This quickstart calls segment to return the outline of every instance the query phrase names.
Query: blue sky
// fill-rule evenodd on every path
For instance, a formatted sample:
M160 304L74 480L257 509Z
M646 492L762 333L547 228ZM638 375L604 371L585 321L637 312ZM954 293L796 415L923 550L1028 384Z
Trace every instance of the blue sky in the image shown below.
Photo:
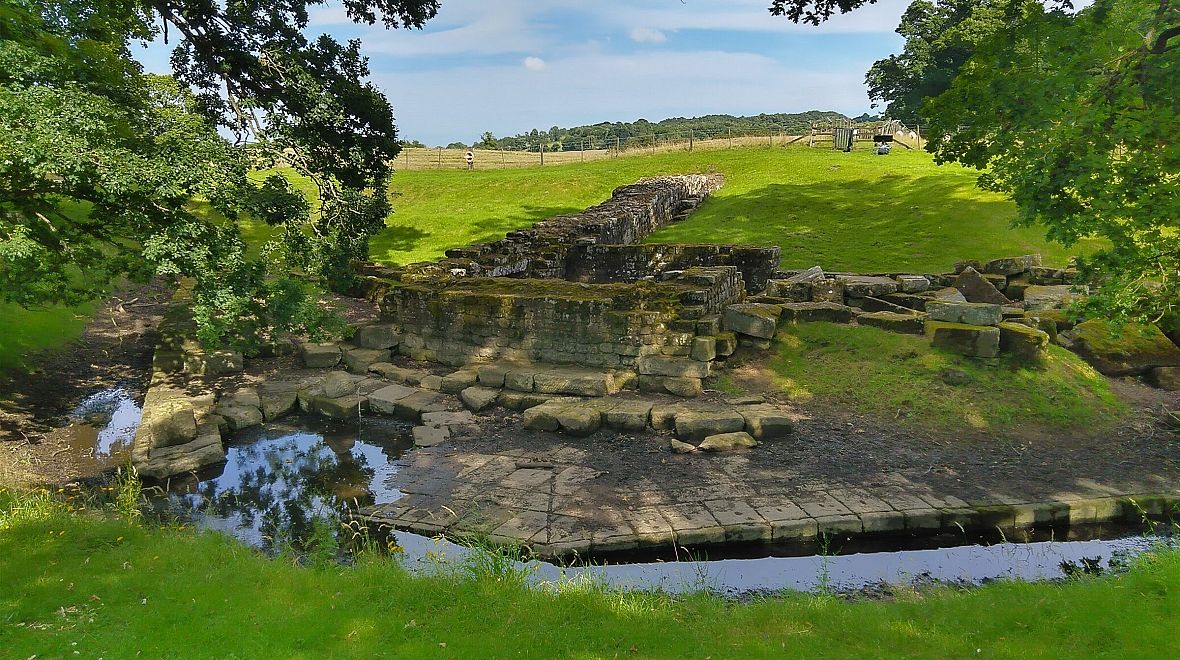
M311 32L361 39L376 83L391 99L402 138L421 140L429 145L475 141L484 130L501 136L547 127L721 113L747 114L833 110L855 115L870 109L862 78L873 61L900 50L903 41L894 31L909 0L888 0L833 19L822 27L798 26L767 13L768 0L443 0L440 14L419 32L352 25L339 7L327 6L313 10ZM150 71L168 72L167 47L157 42L139 53Z

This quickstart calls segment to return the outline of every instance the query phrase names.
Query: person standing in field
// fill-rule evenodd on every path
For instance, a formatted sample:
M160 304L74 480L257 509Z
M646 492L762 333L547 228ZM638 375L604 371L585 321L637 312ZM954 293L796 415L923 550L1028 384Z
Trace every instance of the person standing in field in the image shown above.
M474 156L472 148L468 148L465 155L465 158L468 170L473 170L474 160Z

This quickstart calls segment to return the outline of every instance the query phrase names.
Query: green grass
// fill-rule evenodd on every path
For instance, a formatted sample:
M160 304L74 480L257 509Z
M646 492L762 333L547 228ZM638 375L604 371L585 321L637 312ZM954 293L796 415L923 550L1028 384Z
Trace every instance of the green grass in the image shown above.
M371 559L352 567L299 567L288 561L266 559L222 535L136 525L108 515L66 512L43 499L17 508L0 493L0 645L6 657L241 657L626 657L952 657L1173 656L1177 645L1175 623L1180 612L1180 553L1163 552L1141 558L1128 574L1055 583L1002 582L971 590L942 588L888 602L848 602L829 597L796 595L736 604L703 594L676 599L662 594L613 592L593 583L567 584L558 589L529 589L501 571L456 571L434 577L413 577L389 560Z
M11 303L0 303L0 370L30 366L27 358L32 353L43 350L58 348L77 338L85 327L98 303L92 302L75 307L63 306L50 306L38 309L27 309Z
M1063 264L1069 254L1092 248L1087 244L1071 250L1047 242L1039 229L1010 229L1016 206L1001 196L976 189L975 172L956 166L936 166L927 154L900 150L885 158L862 151L849 154L822 149L745 148L628 156L611 160L555 166L487 171L399 171L393 178L394 210L386 230L372 240L371 255L375 261L393 265L436 259L448 248L497 239L507 232L559 214L573 213L605 200L614 188L647 176L713 171L724 173L728 183L685 222L651 236L653 242L747 243L782 246L784 267L809 267L817 263L830 270L906 270L944 272L957 260L1041 252L1048 263ZM253 242L269 235L268 228L247 222L243 230Z
M1127 410L1101 375L1074 354L1053 345L1040 368L1021 367L1002 359L993 365L932 348L926 337L892 333L876 328L811 322L780 330L769 365L775 385L793 399L804 402L815 399L852 408L862 413L903 418L917 424L948 428L1003 429L1007 428L1102 429L1116 422ZM942 379L947 369L964 372L970 383L954 386Z

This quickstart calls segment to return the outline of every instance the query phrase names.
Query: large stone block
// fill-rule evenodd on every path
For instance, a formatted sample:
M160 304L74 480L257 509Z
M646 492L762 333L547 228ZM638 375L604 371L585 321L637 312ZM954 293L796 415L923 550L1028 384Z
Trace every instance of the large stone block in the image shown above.
M1142 375L1157 367L1180 367L1180 348L1173 343L1154 325L1127 324L1118 330L1103 320L1090 320L1076 326L1073 331L1073 349L1100 372L1109 376Z
M359 347L370 349L390 349L396 347L402 339L391 324L375 324L373 325L364 325L359 327L353 340Z
M853 319L853 309L845 305L827 302L811 302L807 303L790 303L782 305L782 322L817 322L848 323Z
M1041 265L1041 256L1037 254L1013 257L996 259L989 261L982 266L982 272L1002 275L1006 276L1017 275L1028 271L1033 267Z
M756 439L763 440L779 439L789 436L793 429L793 421L782 411L766 404L739 408L736 411L744 418L745 423L744 430Z
M478 379L478 375L476 369L461 369L445 376L440 380L439 390L444 393L449 394L458 394L463 390L476 384Z
M643 401L620 401L608 410L603 411L603 424L609 428L626 431L642 431L647 427L653 405L652 403Z
M539 393L550 394L561 394L600 397L618 390L612 387L612 379L609 373L592 371L573 368L550 368L543 371L539 371L533 375L533 390Z
M726 330L761 338L768 339L773 338L782 308L776 305L751 303L747 304L730 305L726 308L723 317L723 324ZM678 375L676 374L662 374L666 375Z
M321 394L329 398L335 398L356 393L356 382L352 376L346 372L340 371L334 371L326 375L320 383Z
M511 390L522 392L533 392L535 382L534 371L527 369L513 369L506 373L504 379L504 387Z
M139 460L134 461L138 475L143 478L163 480L173 476L199 472L206 468L225 462L226 456L221 437L215 427L206 433L202 433L189 442L178 445L173 445L150 450L150 455L139 453Z
M665 391L674 395L689 398L703 395L703 386L701 378L689 378L665 377L662 382Z
M240 351L226 350L208 350L201 349L186 352L184 357L185 371L192 374L201 375L221 375L238 372L244 370L244 356Z
M230 431L237 431L261 425L264 420L262 412L258 407L237 404L232 401L228 403L221 403L215 408L215 413L224 419Z
M420 390L395 402L394 406L395 410L394 414L400 418L412 421L419 421L424 413L445 411L449 408L446 397L436 392Z
M986 358L997 357L999 350L1000 331L998 327L972 325L939 321L926 321L926 334L932 339L932 343L935 347L971 357Z
M646 356L640 358L638 362L638 370L641 375L663 376L679 378L707 378L710 374L710 363L684 358L660 356Z
M1000 351L1011 354L1021 360L1030 362L1042 359L1048 349L1050 339L1048 334L1040 330L1021 323L1013 322L1004 322L998 325L1000 332Z
M299 351L300 359L307 368L333 368L340 363L342 355L340 347L333 343L305 343L300 346Z
M197 438L197 425L192 403L178 395L165 396L158 389L154 396L150 396L145 399L140 427L148 434L148 447L157 448L186 444Z
M912 313L898 313L885 311L862 314L856 318L859 325L876 327L893 332L907 334L923 334L925 330L925 319Z
M920 275L899 275L894 278L898 282L901 293L917 293L927 291L930 287L930 280L924 276Z
M844 292L847 297L856 298L862 298L870 296L878 297L882 295L894 293L900 290L900 284L893 279L886 277L850 275L837 275L836 278L844 284Z
M557 410L555 414L560 430L571 435L582 437L587 436L595 432L601 427L602 419L602 412L594 406L576 403L565 405Z
M829 278L808 282L811 287L810 301L815 302L827 302L839 304L844 304L845 300L845 287L843 282L839 280Z
M981 326L993 326L999 324L1002 319L1002 309L1000 305L983 303L961 303L937 301L927 301L926 311L931 321Z
M1040 286L1033 285L1024 288L1024 300L1026 309L1032 311L1055 309L1067 307L1076 299L1085 295L1084 289L1075 290L1075 286L1069 285Z
M314 397L311 403L313 411L325 417L338 420L355 420L359 418L362 401L361 397L355 394L351 394L340 397L332 398L324 396Z
M501 391L498 389L480 386L473 386L465 389L460 392L460 399L467 408L475 412L480 412L490 407L495 404Z
M397 414L397 403L420 390L397 384L391 384L368 394L369 409L372 413L392 416Z
M557 415L559 407L548 404L542 404L526 409L522 416L522 423L525 428L530 430L547 431L557 431L559 427Z
M960 291L968 302L1007 305L1011 303L991 281L970 267L964 270L955 281L954 287Z
M714 360L717 356L716 345L716 338L709 336L701 336L693 339L690 355L692 359L706 362Z
M682 440L688 442L700 441L709 436L713 435L743 431L745 426L745 419L741 414L731 409L721 409L711 410L699 409L697 410L680 410L675 415L675 428L677 437Z
M357 374L364 374L368 373L370 366L374 364L383 363L388 363L391 357L391 352L387 349L352 348L345 351L343 355L343 361L348 371Z
M726 433L708 436L697 446L697 450L708 452L722 452L745 448L749 448L758 446L758 441L753 438L750 434L743 431Z
M267 383L260 386L258 392L260 400L260 406L263 417L266 421L272 421L281 418L294 410L297 406L296 383L280 383Z
M716 349L717 356L726 357L731 355L736 351L738 343L736 335L731 332L723 332L715 335Z

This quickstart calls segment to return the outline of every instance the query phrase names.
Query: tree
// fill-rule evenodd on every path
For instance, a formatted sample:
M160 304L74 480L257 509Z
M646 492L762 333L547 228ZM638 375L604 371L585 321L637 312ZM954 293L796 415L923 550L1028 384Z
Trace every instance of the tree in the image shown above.
M885 116L910 123L920 123L919 112L923 101L947 90L962 65L972 54L978 41L988 37L1003 25L1003 12L1008 0L916 0L906 10L896 31L906 39L903 52L877 61L865 75L870 98L886 102Z
M489 150L494 150L498 148L498 143L492 132L488 131L483 133L480 140L476 145L477 148Z
M366 256L368 236L385 225L389 160L399 151L390 106L382 94L363 80L368 71L355 40L343 45L327 36L307 39L308 8L323 0L271 0L255 3L212 3L201 0L150 0L140 3L105 0L84 4L62 0L8 0L0 10L0 178L0 298L28 305L57 301L73 302L98 293L114 276L142 277L154 272L195 277L194 308L203 338L212 342L277 321L313 326L319 317L306 302L307 284L290 278L291 270L340 289L352 283L351 260ZM345 0L344 8L354 21L418 28L438 10L434 0ZM167 39L180 34L172 64L178 80L145 75L127 48L132 39L150 40L162 29ZM275 226L278 238L263 250L267 261L250 260L233 220L246 211ZM276 165L289 165L312 189L310 200L285 177L273 174L257 185L248 179L249 171ZM214 215L196 214L193 199L206 200ZM234 145L217 135L218 126L233 132Z
M1049 237L1068 245L1090 235L1106 239L1110 245L1081 262L1084 271L1103 287L1085 305L1102 315L1120 320L1154 321L1177 314L1180 303L1180 142L1175 138L1180 131L1180 4L1174 0L1101 0L1077 13L1047 9L1036 1L1018 3L1003 31L980 43L945 93L929 101L922 112L931 118L930 147L939 162L955 161L982 169L981 187L1010 194L1019 206L1019 224L1045 226Z

